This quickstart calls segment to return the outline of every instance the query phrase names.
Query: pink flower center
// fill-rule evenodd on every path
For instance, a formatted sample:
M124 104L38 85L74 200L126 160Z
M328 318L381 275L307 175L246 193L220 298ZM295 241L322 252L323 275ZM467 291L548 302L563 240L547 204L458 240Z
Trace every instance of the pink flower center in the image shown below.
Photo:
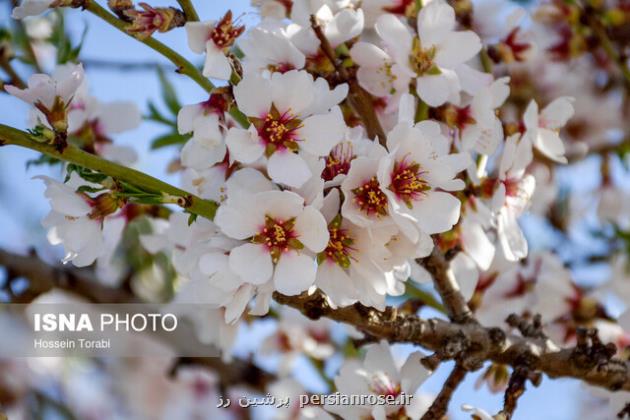
M397 396L401 394L401 389L400 384L394 383L385 373L381 372L376 372L372 377L369 385L369 389L374 393L381 396Z
M420 164L414 161L409 162L406 157L401 160L395 162L391 175L391 183L388 188L395 193L398 199L402 201L410 208L412 207L412 202L421 198L430 187L423 177L424 171L422 171Z
M284 221L276 219L269 216L265 216L265 223L260 229L259 233L252 238L253 243L264 245L272 257L272 262L277 263L282 254L288 252L292 249L303 249L303 244L297 238L297 234L294 229L295 221L295 217Z
M349 236L347 229L341 228L341 216L338 214L328 226L329 236L329 240L326 249L318 255L318 264L325 260L337 264L344 269L349 268L352 259L351 254L354 250L352 246L354 242L353 238Z
M273 105L270 111L264 118L251 118L252 123L257 130L259 137L265 146L265 154L268 158L277 150L283 150L287 149L293 152L297 152L299 148L297 135L297 131L302 127L302 122L294 116L288 111L281 114Z
M209 37L218 48L223 49L229 48L233 44L237 37L243 33L245 28L244 26L234 26L233 24L231 11L228 11L220 21L216 25L209 35Z
M444 109L443 113L444 119L446 123L449 127L456 128L463 130L466 126L471 125L476 123L476 120L472 116L472 110L470 105L462 108L451 105L447 105Z
M393 5L389 6L383 7L383 11L394 14L406 16L411 17L416 8L416 0L397 0Z
M373 177L364 182L363 185L352 190L355 204L360 208L360 210L366 213L370 216L375 215L378 217L388 215L387 202L387 198L380 188L380 185L375 175Z
M344 142L335 146L325 160L325 166L321 176L326 181L332 181L337 175L346 174L349 172L351 161L354 158L352 144L349 142Z

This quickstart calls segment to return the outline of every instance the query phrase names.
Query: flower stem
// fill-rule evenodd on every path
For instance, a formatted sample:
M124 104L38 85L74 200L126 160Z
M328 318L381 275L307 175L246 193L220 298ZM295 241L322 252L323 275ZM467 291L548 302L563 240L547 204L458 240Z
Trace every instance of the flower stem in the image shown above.
M214 90L214 85L206 78L201 73L192 63L176 52L164 44L151 37L144 39L140 39L128 33L126 29L128 24L119 19L97 3L95 0L85 0L84 4L84 8L90 12L129 36L138 40L151 48L170 60L176 66L179 73L186 75L192 79L209 94Z
M189 77L193 80L208 93L212 93L215 87L191 62L164 44L151 37L140 39L127 32L126 28L128 24L116 17L101 6L94 0L84 0L84 8L127 35L143 43L168 59L176 66L176 71ZM238 123L245 127L250 126L246 116L234 106L230 108L229 113L234 119Z
M415 122L417 123L428 119L429 115L429 108L428 104L423 101L421 100L423 99L418 98L418 102L415 117Z
M23 90L26 86L25 82L22 79L17 73L9 61L5 59L0 59L0 68L6 73L9 78L9 83Z
M178 204L189 212L212 220L218 207L218 203L200 198L187 192L139 171L126 167L85 152L73 145L69 145L61 152L51 145L35 141L28 133L5 125L0 124L0 145L15 145L40 152L48 156L94 170L109 176L117 180L124 181L155 193L163 193L184 198Z
M177 0L180 6L184 12L186 16L187 21L198 21L200 20L198 15L193 5L191 0Z

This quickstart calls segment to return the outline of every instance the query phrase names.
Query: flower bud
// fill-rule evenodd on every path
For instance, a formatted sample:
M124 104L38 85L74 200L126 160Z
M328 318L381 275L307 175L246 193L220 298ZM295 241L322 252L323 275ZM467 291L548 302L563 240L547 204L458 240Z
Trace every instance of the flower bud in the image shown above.
M100 219L115 212L124 204L124 200L109 192L103 193L94 198L90 200L90 203L93 208L92 212L90 213L90 217L94 219Z
M33 105L38 109L45 115L47 120L56 132L62 133L66 132L68 127L67 116L67 106L61 97L56 96L52 107L48 108L41 102L39 101Z
M108 7L120 18L126 21L130 22L132 20L126 15L126 11L133 10L134 6L132 0L108 0Z
M177 9L171 7L163 8L154 8L145 3L139 3L140 7L145 10L125 10L124 13L132 24L127 27L127 32L135 36L140 39L144 39L150 37L156 31L163 33L177 27L184 26L186 19L184 13Z

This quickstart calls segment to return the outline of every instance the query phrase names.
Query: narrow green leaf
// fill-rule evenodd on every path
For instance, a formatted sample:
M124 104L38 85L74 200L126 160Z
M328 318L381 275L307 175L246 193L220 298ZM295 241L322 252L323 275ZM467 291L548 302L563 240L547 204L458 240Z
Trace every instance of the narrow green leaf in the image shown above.
M179 145L183 144L190 139L190 135L181 135L177 133L170 133L159 137L153 140L151 144L151 150L154 150L169 146L175 145Z
M168 108L175 117L178 113L181 107L181 105L179 101L174 87L166 75L164 71L160 66L157 70L159 80L162 90L162 97L164 101Z

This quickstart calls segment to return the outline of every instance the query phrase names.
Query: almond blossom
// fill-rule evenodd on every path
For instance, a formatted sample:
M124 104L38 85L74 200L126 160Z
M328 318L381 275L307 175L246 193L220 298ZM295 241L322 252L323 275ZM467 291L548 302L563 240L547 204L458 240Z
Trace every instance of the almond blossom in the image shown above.
M369 345L364 360L349 360L345 362L335 380L335 385L341 394L350 395L357 395L392 396L396 402L391 404L381 405L327 405L326 409L345 418L361 418L365 417L384 418L401 410L407 417L418 420L427 408L426 400L415 394L418 388L431 374L420 363L421 353L413 352L402 366L398 366L393 359L389 346L383 342ZM410 400L406 400L405 395L410 396Z
M80 58L82 44L63 28L60 12L45 15L56 23L42 35L0 34L0 64L6 92L32 106L25 131L0 124L0 145L18 145L44 154L33 163L59 165L69 176L64 184L41 175L51 210L43 222L50 244L64 246L63 262L72 262L101 281L93 288L58 285L98 302L110 296L162 305L192 327L186 341L220 349L221 361L188 355L155 363L103 361L97 368L126 384L124 399L84 387L86 379L71 366L76 383L59 389L88 397L80 403L55 392L52 396L81 415L94 416L94 407L118 407L119 399L134 400L107 413L151 418L210 417L214 418L269 417L281 419L411 419L448 417L450 393L469 384L472 371L486 364L478 383L489 381L491 392L504 391L504 409L494 416L479 408L463 404L464 416L487 419L512 415L508 406L520 396L519 381L536 383L537 375L564 376L626 390L630 379L619 385L630 337L629 202L628 195L627 68L623 28L629 16L622 0L584 4L548 1L535 11L498 0L448 2L441 0L251 0L255 15L235 9L209 21L197 0L182 0L166 8L134 1L21 0L12 13L17 20L59 7L82 7L103 23L140 41L172 63L160 76L163 104L154 101L152 91L146 119L168 130L150 144L169 157L166 174L154 168L159 161L141 159L153 175L128 168L140 155L113 142L116 135L139 127L143 118L137 106L125 100L106 102L89 92ZM581 417L592 418L629 415L628 392L604 393L607 407ZM0 298L13 301L20 296L11 262L1 250ZM374 398L365 404L302 403L301 398L322 392ZM452 371L437 399L420 392L431 370ZM57 52L44 61L36 50L39 41ZM178 35L194 58L169 43ZM87 68L96 70L105 60L91 59ZM39 67L56 69L51 75L37 74ZM208 372L180 365L201 363ZM48 398L49 390L27 385ZM180 90L179 78L194 82ZM241 405L249 397L264 404ZM29 393L20 383L15 392ZM145 70L145 62L130 67Z
M526 130L524 136L529 138L535 148L551 159L560 163L567 163L566 157L564 156L565 150L562 140L559 135L559 131L573 114L573 98L563 97L555 100L549 104L539 113L537 103L534 101L530 102L523 118Z
M28 85L24 90L11 85L6 85L5 88L8 93L32 105L44 115L46 119L46 123L53 129L65 132L68 127L68 109L77 90L82 84L84 77L84 73L82 64L59 67L53 74L52 77L45 74L35 74L30 77L28 81Z
M282 73L291 70L298 70L304 68L306 61L305 55L292 43L289 31L290 28L278 25L274 23L263 22L265 23L248 31L246 36L239 41L239 46L245 55L245 57L242 63L245 74L268 71L267 72L272 73L276 71Z
M272 181L294 187L299 188L313 175L301 154L305 153L315 156L326 156L341 139L345 131L345 126L340 110L336 105L347 95L347 85L340 85L331 91L324 79L315 79L307 72L294 70L283 74L274 72L269 80L253 75L247 76L233 89L238 106L249 118L252 123L249 129L231 128L228 132L226 139L231 159L250 164L262 158L266 159L266 166Z
M481 47L480 39L473 31L455 31L455 13L452 7L441 0L431 2L419 12L417 22L417 37L396 15L384 14L377 19L375 29L385 45L385 52L372 44L358 43L352 48L352 57L361 66L357 77L362 86L375 95L382 96L386 93L392 94L415 78L417 95L430 106L438 106L448 101L458 100L460 85L455 69L476 55Z
M358 301L366 305L380 308L384 307L386 295L400 295L391 279L394 266L391 261L391 251L386 247L398 230L393 226L387 226L373 229L369 231L346 220L339 212L340 198L339 189L333 189L325 198L322 211L328 225L329 240L325 249L317 255L318 265L316 284L321 290L325 292L331 304L335 306L347 306Z
M464 182L455 178L456 174L468 165L467 157L463 155L449 155L447 139L440 134L440 127L435 122L427 121L410 128L402 123L389 133L387 145L390 152L388 156L382 158L379 164L377 179L382 192L388 198L388 212L396 223L412 242L418 242L420 235L427 235L444 232L451 229L459 219L460 209L460 201L446 191L455 191L464 188Z
M43 13L49 8L56 4L60 3L59 0L22 0L19 5L14 8L11 15L12 19L23 19L29 16L35 16L39 15Z
M275 290L288 295L298 294L306 290L314 283L317 269L314 254L324 250L329 238L324 217L312 206L304 206L304 200L297 194L287 191L267 191L254 194L230 198L219 208L215 220L217 224L228 237L247 242L230 250L228 263L231 270L247 282L254 285L262 285L272 280Z
M204 76L225 80L229 79L232 72L232 67L229 59L225 54L235 41L244 31L244 26L235 26L230 11L219 21L195 22L187 22L186 27L189 48L196 53L205 53L206 55L203 71Z
M125 222L123 218L109 217L118 207L115 199L104 193L94 199L77 193L69 186L44 176L38 176L46 185L45 195L49 199L52 209L42 223L48 230L48 240L52 245L63 244L65 253L64 262L72 261L75 266L82 267L90 265L98 258L105 255L110 255L110 247L116 245L121 236Z

